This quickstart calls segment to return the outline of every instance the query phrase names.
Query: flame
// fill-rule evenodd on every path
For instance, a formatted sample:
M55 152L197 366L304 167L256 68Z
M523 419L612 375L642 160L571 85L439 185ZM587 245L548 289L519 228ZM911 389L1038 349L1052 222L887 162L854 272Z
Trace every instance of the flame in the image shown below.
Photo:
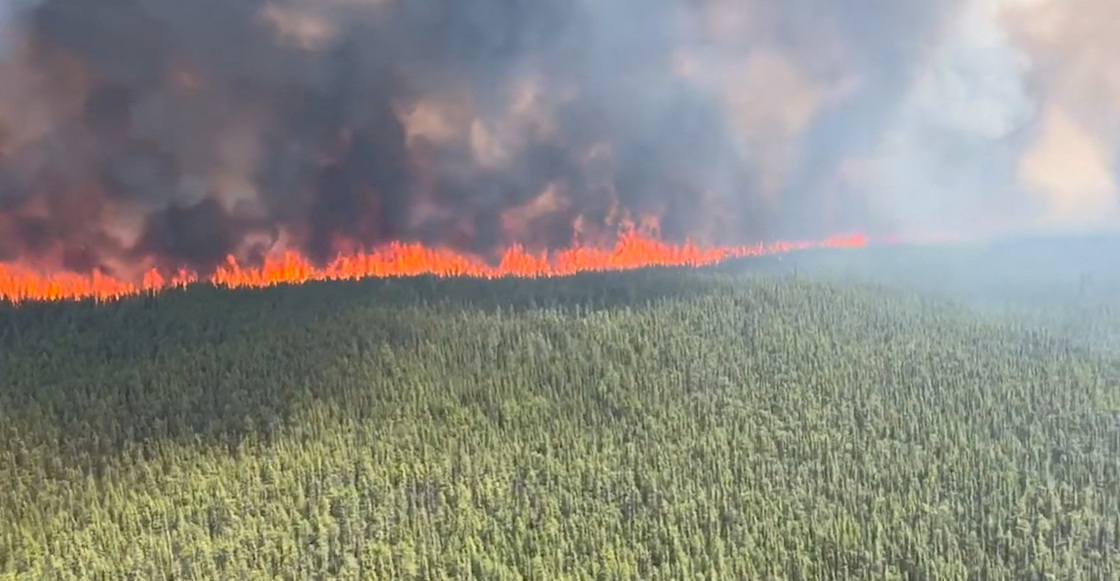
M411 243L394 243L366 252L346 253L325 266L316 266L296 251L283 251L266 258L259 267L242 267L232 256L208 278L182 269L171 276L148 270L139 282L127 282L102 274L46 273L15 263L0 263L0 300L11 302L81 300L107 301L200 283L229 288L256 288L325 280L355 280L364 278L425 275L490 278L509 277L535 278L564 276L587 271L613 271L655 266L699 266L712 265L732 258L758 256L812 248L853 248L866 246L868 241L865 235L852 235L807 242L781 242L734 247L702 247L692 243L670 244L636 230L622 233L612 248L575 247L560 251L533 253L520 246L508 248L495 266L476 256Z

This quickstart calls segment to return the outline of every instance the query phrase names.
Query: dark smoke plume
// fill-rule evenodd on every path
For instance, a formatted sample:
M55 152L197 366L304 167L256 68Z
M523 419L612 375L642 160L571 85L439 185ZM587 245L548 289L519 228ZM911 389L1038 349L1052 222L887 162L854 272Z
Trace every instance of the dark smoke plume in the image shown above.
M329 259L346 241L368 247L395 240L419 241L487 254L516 242L543 249L607 235L627 218L657 217L664 238L728 244L844 231L1098 226L1115 224L1120 125L1120 53L1108 26L1119 12L1109 0L341 0L0 0L0 260L37 261L75 270L100 268L124 275L135 264L208 269L232 254L246 261L279 246L297 247L316 259Z

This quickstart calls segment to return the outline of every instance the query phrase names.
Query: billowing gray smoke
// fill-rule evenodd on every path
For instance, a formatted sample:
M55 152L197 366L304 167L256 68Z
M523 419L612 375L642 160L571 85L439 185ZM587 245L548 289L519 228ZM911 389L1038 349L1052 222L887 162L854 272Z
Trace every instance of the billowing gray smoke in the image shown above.
M576 236L595 241L629 219L657 217L663 237L723 244L864 230L976 230L1039 226L1080 227L1116 224L1120 71L1114 28L1120 3L1104 0L289 0L0 0L0 261L21 259L77 270L104 268L127 275L132 264L209 268L231 254L249 260L270 248L296 246L319 260L331 257L345 240L369 247L392 240L416 240L484 253L516 243L539 247L567 246Z

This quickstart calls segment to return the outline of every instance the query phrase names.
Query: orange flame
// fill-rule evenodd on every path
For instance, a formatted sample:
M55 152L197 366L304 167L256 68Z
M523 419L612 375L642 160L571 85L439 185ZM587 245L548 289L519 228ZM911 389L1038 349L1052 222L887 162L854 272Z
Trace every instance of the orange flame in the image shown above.
M322 280L352 280L373 277L425 275L493 278L509 276L531 278L563 276L585 271L607 271L633 269L650 266L706 266L732 258L758 256L812 248L847 248L867 246L867 238L862 235L837 237L815 242L781 242L751 246L703 248L690 243L678 245L665 243L636 232L621 234L613 249L573 248L552 253L530 253L522 247L509 248L495 267L475 256L413 244L394 243L372 251L341 255L325 267L317 267L296 252L286 252L270 257L259 267L241 267L232 256L211 276L204 280L195 273L182 270L169 278L154 270L147 272L139 283L125 282L103 274L44 273L16 264L0 263L0 300L11 302L94 299L104 301L203 282L226 288L254 288Z

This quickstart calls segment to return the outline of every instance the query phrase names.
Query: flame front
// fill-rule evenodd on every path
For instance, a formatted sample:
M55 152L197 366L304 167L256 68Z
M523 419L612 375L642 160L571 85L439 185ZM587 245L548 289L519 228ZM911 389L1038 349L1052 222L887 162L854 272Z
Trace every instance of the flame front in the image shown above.
M588 271L613 271L655 266L704 266L739 257L759 256L812 248L854 248L868 245L864 235L841 236L819 241L780 242L734 247L702 247L689 243L678 245L662 242L638 232L628 232L619 236L612 249L577 247L555 252L532 253L521 247L509 248L495 266L477 256L415 244L393 243L371 251L342 255L321 268L297 252L287 251L268 257L259 267L241 267L232 256L208 278L183 269L171 277L149 270L139 282L131 283L101 274L54 273L46 274L22 265L0 263L0 299L12 302L94 299L104 301L204 282L225 288L259 288L277 285L326 280L354 280L363 278L424 275L494 278L509 276L531 278L563 276Z

